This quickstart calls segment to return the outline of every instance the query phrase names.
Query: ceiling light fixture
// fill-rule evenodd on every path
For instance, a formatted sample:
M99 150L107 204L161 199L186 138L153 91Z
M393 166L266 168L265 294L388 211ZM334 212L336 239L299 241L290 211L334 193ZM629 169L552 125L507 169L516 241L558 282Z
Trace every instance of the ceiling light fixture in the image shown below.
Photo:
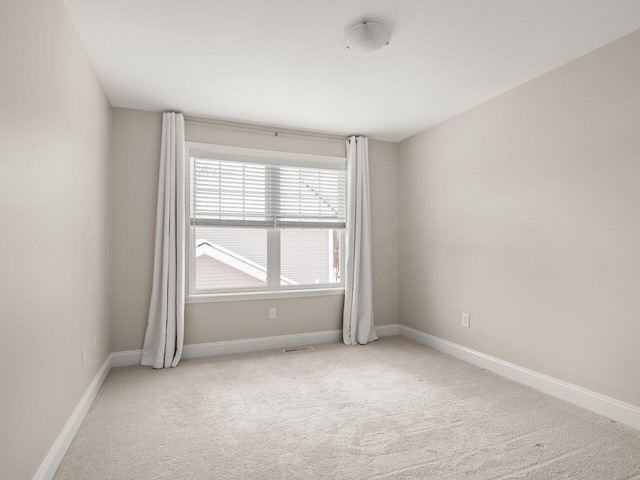
M391 36L389 29L383 23L375 21L367 21L365 20L349 27L345 31L345 42L348 49L368 53L375 51L389 44Z

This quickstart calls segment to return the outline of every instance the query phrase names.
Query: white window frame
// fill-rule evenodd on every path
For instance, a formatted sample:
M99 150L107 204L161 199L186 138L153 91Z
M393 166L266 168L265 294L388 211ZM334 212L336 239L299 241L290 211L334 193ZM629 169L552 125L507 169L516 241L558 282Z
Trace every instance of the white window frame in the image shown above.
M191 179L191 164L192 152L229 155L239 158L246 158L247 162L259 162L313 167L318 166L344 166L346 171L346 157L340 157L280 152L193 142L185 142L185 158L188 169L185 179L186 232L185 293L185 304L202 303L286 298L334 295L344 295L345 289L344 279L346 232L346 227L340 231L341 252L340 259L340 268L341 276L340 283L281 286L281 244L280 239L281 228L264 228L267 233L267 284L263 287L252 287L204 290L195 290L195 265L194 238L195 226L191 225L191 203L190 199Z

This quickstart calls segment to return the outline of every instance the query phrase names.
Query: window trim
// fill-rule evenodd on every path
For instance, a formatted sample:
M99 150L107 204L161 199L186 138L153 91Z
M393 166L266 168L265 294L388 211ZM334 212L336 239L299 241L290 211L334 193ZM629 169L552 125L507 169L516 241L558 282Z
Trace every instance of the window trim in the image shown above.
M221 302L256 300L264 300L288 298L343 295L345 294L345 287L343 287L287 290L273 290L259 291L255 290L244 292L232 292L212 294L195 294L188 296L185 300L186 304L210 303Z
M195 291L195 259L192 238L196 226L191 224L191 206L190 195L192 170L191 165L192 151L199 155L214 155L218 153L244 159L248 162L259 162L307 167L331 167L346 168L346 157L326 156L285 152L193 142L185 142L185 166L188 170L185 176L185 240L185 254L187 258L185 264L185 304L252 300L306 297L317 296L344 295L345 291L344 273L345 263L346 227L340 230L340 240L342 248L340 259L340 270L343 274L340 283L280 286L281 250L280 235L281 229L273 228L263 228L267 233L267 285L258 288L252 287ZM335 230L329 226L326 230Z

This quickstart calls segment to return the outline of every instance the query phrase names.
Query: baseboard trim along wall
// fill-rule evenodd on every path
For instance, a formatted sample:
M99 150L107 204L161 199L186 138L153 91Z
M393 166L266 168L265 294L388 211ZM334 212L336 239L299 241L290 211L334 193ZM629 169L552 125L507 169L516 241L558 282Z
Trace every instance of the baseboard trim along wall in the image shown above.
M34 475L32 480L51 480L54 476L62 460L84 419L107 376L111 368L111 355L109 355L102 364L96 375L55 441L38 469Z
M435 349L560 399L579 406L634 428L640 429L640 408L616 400L519 366L425 333L403 325L394 324L375 327L379 337L399 335ZM141 350L111 353L101 367L34 476L32 480L51 480L55 473L109 372L112 367L139 365L142 354ZM312 345L342 341L342 330L328 331L208 343L204 344L186 345L183 350L184 359Z
M229 354L243 353L284 348L289 348L342 341L342 330L327 331L255 338L186 345L183 348L182 359L188 359ZM136 365L140 364L142 353L140 349L132 351L116 352L112 353L112 367ZM399 324L376 326L376 332L380 337L398 335L400 328Z
M400 335L407 338L480 367L517 382L528 386L626 425L640 430L640 408L634 406L537 372L519 366L420 331L400 324Z

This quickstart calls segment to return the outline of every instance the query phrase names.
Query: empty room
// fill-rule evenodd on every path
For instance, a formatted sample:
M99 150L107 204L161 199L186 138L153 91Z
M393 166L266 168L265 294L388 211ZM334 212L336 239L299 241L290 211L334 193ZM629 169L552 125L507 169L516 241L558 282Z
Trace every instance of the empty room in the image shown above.
M1 0L0 5L0 339L0 480L419 480L640 480L640 13L638 0Z

